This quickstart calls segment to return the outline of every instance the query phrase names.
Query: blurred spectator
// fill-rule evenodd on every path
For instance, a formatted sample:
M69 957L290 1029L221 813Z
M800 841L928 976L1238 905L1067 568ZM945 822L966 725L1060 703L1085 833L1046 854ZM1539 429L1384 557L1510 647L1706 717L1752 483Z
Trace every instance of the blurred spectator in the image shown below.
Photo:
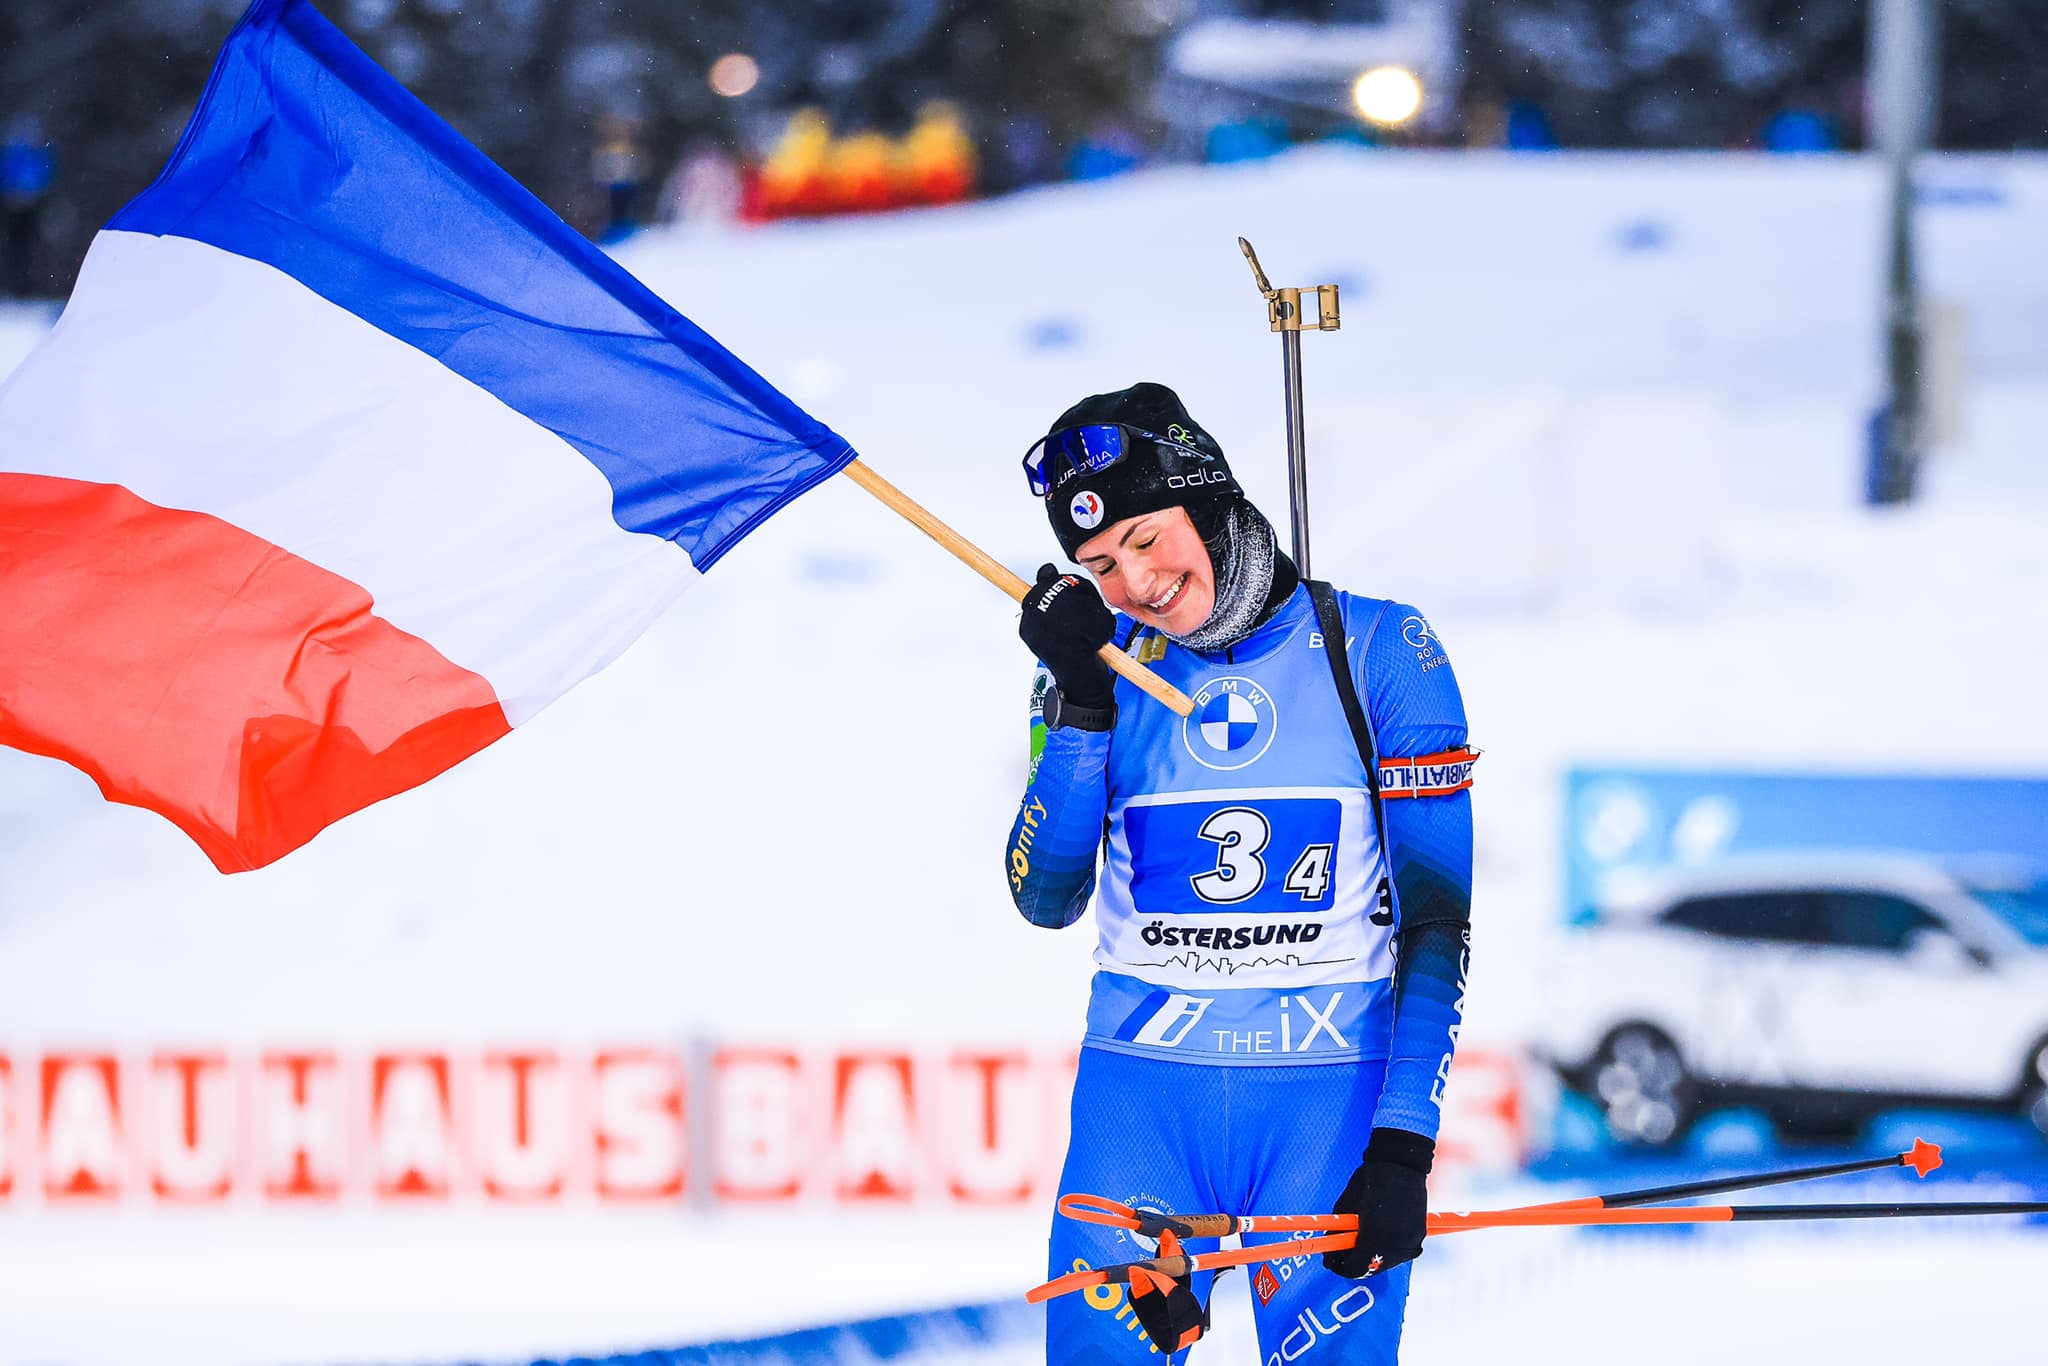
M990 193L1000 194L1056 179L1060 175L1059 158L1049 126L1043 117L1035 113L1013 114L1003 122L1000 133L990 150L985 186Z
M957 105L935 100L921 107L915 124L900 142L870 128L835 138L823 112L808 108L794 112L757 173L750 173L743 187L741 216L754 221L824 214L873 212L920 204L953 203L973 196L978 184L977 154Z
M0 285L10 297L24 298L35 292L37 283L36 258L41 238L43 207L55 177L55 157L38 119L30 114L12 119L7 128L4 147L0 147L0 218L4 218L4 227L0 227L0 246L5 248L4 270L0 270Z
M1772 153L1811 153L1836 151L1839 146L1839 140L1827 116L1811 103L1800 100L1777 112L1764 125L1761 136L1764 148Z
M831 127L822 111L806 107L792 113L782 133L764 161L744 202L743 217L766 219L821 212L826 204L825 172L832 145Z
M1549 115L1542 105L1532 100L1518 99L1510 102L1507 108L1505 130L1505 145L1509 150L1526 151L1546 151L1559 149L1559 142L1552 128Z
M1859 77L1842 81L1832 92L1829 112L1830 125L1840 133L1844 148L1857 149L1869 146L1869 93L1865 80Z
M1273 156L1288 146L1287 130L1282 122L1269 117L1246 115L1237 119L1217 125L1209 130L1205 139L1204 160L1213 165L1257 160Z
M1467 97L1463 110L1463 139L1466 146L1472 148L1499 148L1507 145L1507 109L1499 100L1483 94L1472 94Z
M635 225L635 208L643 174L637 121L617 115L606 115L600 120L597 140L593 149L591 180L605 194L607 221L600 235L600 241L613 242L630 235Z
M921 107L917 122L902 144L899 160L899 203L938 204L957 202L973 196L977 180L976 154L957 106L945 101L932 101Z
M1108 120L1098 124L1075 145L1069 157L1069 175L1074 180L1095 180L1123 174L1139 167L1143 161L1143 152L1136 134L1122 121Z
M701 142L689 149L671 174L663 190L657 216L663 221L696 224L730 223L741 214L742 176L736 160L715 144Z
M888 138L873 130L864 130L842 138L832 145L825 163L825 193L823 210L827 212L871 212L891 207L894 199L893 168L894 150Z

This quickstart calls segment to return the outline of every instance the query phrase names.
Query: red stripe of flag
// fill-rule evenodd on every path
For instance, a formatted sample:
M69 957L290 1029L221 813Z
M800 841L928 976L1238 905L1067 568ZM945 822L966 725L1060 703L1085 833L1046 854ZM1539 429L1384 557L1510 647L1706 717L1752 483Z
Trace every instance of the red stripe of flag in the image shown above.
M504 735L510 729L489 682L376 615L365 589L211 515L156 507L121 486L0 472L0 743L64 760L93 776L108 799L153 809L184 829L224 873L262 866L302 845L335 819L425 781Z

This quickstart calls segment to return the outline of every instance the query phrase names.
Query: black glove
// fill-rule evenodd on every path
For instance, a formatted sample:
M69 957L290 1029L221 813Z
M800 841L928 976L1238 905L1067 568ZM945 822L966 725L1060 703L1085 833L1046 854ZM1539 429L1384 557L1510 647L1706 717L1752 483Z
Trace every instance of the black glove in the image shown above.
M1134 1269L1129 1284L1130 1305L1146 1334L1162 1353L1169 1355L1191 1345L1203 1335L1210 1323L1209 1312L1191 1290L1191 1277L1169 1278L1160 1273Z
M1361 1279L1420 1256L1427 1227L1426 1179L1433 1162L1435 1142L1418 1134L1394 1128L1374 1128L1360 1164L1337 1199L1333 1213L1356 1215L1360 1223L1354 1248L1322 1254L1327 1270L1349 1279Z
M1096 652L1111 640L1115 627L1114 617L1090 583L1076 574L1062 575L1050 562L1041 567L1036 584L1023 597L1019 634L1023 641L1050 670L1064 700L1082 708L1097 709L1111 707L1114 697L1114 674Z

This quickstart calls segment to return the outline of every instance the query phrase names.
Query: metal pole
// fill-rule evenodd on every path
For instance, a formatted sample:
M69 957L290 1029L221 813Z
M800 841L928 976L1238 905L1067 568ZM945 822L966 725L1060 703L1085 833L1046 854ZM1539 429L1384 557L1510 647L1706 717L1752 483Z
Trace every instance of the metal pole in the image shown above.
M1934 17L1931 0L1873 0L1870 28L1870 123L1873 144L1882 157L1887 174L1887 262L1884 305L1886 398L1874 436L1875 448L1866 497L1873 504L1894 504L1912 499L1925 443L1922 318L1913 250L1914 159L1931 140L1935 111Z
M1886 398L1879 434L1878 466L1867 494L1869 502L1882 505L1904 503L1913 497L1923 453L1922 328L1914 265L1911 219L1913 184L1910 169L1902 162L1893 164L1889 177L1889 244L1885 307Z
M1292 556L1302 578L1311 577L1308 497L1300 339L1302 330L1334 331L1341 325L1338 288L1335 284L1276 289L1270 284L1249 242L1240 236L1238 243L1254 274L1258 288L1267 301L1270 330L1281 335L1283 351L1283 398L1285 407ZM1305 320L1302 304L1304 294L1315 299L1315 318Z
M1282 333L1284 399L1287 439L1292 553L1301 578L1310 578L1309 520L1300 332L1291 330Z

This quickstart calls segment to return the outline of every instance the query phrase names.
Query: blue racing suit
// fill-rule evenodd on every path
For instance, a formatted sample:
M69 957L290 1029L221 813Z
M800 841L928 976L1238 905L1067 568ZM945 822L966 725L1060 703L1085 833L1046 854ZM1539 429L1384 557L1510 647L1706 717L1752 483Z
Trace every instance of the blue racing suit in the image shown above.
M1112 731L1045 730L1041 710L1049 678L1041 668L1032 704L1033 768L1006 851L1013 900L1032 924L1060 929L1096 906L1099 941L1061 1192L1084 1191L1167 1212L1322 1213L1332 1206L1376 1125L1434 1137L1462 1013L1471 881L1470 755L1460 690L1432 627L1412 607L1339 593L1346 657L1380 757L1380 800L1376 803L1339 697L1308 588L1299 585L1266 622L1225 651L1198 654L1119 617L1117 640L1195 701L1185 721L1119 678ZM1261 1352L1266 1362L1394 1362L1410 1266L1353 1283L1306 1255L1255 1268L1252 1281ZM1050 1301L1047 1360L1064 1363L1134 1362L1157 1354L1116 1285ZM1153 1255L1137 1235L1055 1217L1049 1275Z

